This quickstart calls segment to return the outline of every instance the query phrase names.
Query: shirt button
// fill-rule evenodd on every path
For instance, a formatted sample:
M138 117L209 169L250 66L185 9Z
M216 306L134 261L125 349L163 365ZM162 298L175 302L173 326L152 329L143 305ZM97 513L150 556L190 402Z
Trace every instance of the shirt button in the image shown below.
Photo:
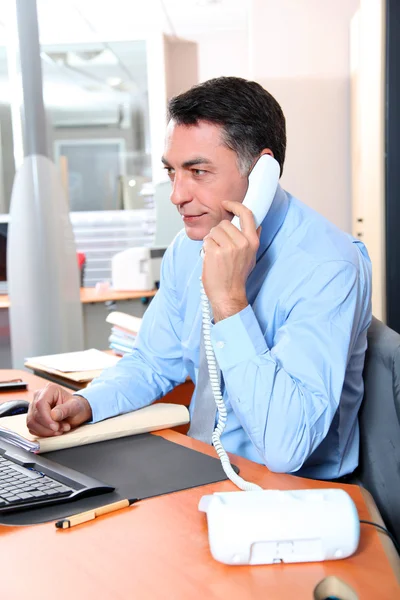
M221 348L220 349L224 348L224 344L225 345L223 341L218 341L216 344L217 348Z

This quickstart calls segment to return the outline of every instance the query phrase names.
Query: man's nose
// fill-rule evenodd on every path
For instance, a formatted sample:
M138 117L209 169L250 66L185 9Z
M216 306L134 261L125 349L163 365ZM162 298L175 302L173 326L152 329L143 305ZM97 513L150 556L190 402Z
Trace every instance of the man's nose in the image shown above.
M172 191L170 197L171 201L174 205L178 206L186 202L190 201L191 197L190 191L190 187L186 181L184 176L176 174L172 183Z

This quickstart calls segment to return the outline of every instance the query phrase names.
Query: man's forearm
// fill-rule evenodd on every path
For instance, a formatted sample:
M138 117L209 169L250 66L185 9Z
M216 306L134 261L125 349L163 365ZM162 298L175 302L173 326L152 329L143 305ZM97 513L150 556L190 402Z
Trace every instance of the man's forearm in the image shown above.
M327 330L316 328L320 333L319 337L312 336L306 331L296 337L296 342L287 327L281 334L272 350L268 347L264 333L251 307L247 307L239 313L214 325L211 334L214 352L222 372L230 403L239 421L266 464L271 470L289 472L298 470L327 434L339 402L346 365L346 353L337 353L333 361L326 338ZM333 339L332 343L339 348L344 346L341 339ZM340 330L335 328L336 334L341 335ZM335 378L330 372L335 368ZM325 373L327 377L321 378L321 372ZM326 386L327 382L330 386L328 392Z
M276 472L294 472L300 468L327 433L335 410L326 397L318 396L296 381L276 363L269 352L257 363L253 361L244 361L233 368L223 372L226 387L231 405L239 421L269 469ZM316 415L321 416L317 423Z

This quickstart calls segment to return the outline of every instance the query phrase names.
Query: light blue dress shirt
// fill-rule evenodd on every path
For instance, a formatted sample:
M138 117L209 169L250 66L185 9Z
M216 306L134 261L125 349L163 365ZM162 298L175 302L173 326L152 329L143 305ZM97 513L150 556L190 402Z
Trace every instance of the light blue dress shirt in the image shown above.
M371 318L371 265L364 245L341 231L317 213L278 187L272 206L263 223L256 265L247 282L248 306L237 314L212 325L213 348L224 379L224 398L228 411L227 427L221 439L225 449L267 466L271 470L324 479L333 479L353 471L358 462L359 434L357 415L363 395L362 373L367 342L366 335ZM200 254L201 242L191 241L182 230L167 251L163 260L160 289L146 311L134 351L107 370L80 394L89 400L95 421L143 407L164 395L189 375L195 383L198 376L201 317L199 280L202 268ZM192 412L196 397L195 393L190 406Z

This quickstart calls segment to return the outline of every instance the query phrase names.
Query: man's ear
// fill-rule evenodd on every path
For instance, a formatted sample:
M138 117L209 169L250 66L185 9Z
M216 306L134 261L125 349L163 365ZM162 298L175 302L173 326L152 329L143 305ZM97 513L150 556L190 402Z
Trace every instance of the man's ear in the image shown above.
M274 155L271 149L267 148L266 148L261 151L260 156L267 154L273 157L274 159Z
M267 148L266 148L262 150L259 155L254 161L251 167L250 172L254 167L254 166L261 156L267 154L273 157L274 159L274 155L271 149Z

